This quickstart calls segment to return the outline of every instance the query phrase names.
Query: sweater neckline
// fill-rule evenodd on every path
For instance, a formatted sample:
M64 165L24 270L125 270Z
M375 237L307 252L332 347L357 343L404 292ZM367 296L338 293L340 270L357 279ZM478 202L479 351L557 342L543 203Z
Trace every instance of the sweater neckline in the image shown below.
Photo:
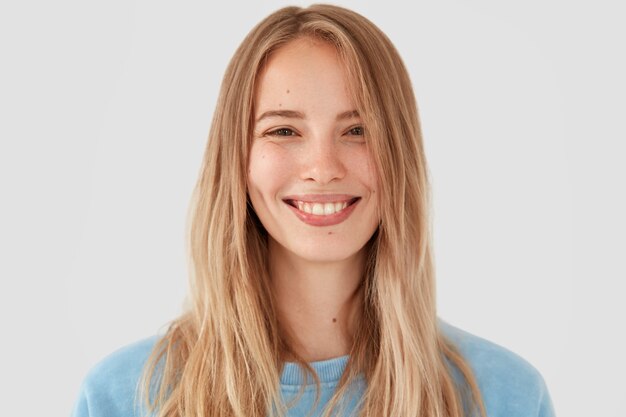
M309 364L316 372L321 383L337 383L340 379L346 367L350 354L319 361L309 362ZM315 385L315 380L311 375L307 375L308 381L304 384L304 377L307 373L303 373L298 364L294 362L285 362L283 368L280 380L281 385Z

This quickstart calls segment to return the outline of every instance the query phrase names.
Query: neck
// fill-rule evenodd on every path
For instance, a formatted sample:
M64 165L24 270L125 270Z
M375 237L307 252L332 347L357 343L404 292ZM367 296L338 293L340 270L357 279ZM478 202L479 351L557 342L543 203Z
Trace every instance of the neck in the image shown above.
M365 247L352 257L345 260L329 262L309 262L287 251L270 237L269 242L270 273L272 284L272 290L275 296L278 318L292 349L307 362L329 359L349 354L352 344L355 327L360 315L362 303L362 284L365 262Z

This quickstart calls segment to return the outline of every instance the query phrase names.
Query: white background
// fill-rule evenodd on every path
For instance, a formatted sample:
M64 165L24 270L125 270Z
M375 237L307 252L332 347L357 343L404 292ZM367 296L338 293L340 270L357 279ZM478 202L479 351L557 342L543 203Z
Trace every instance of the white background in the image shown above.
M68 416L83 376L95 362L119 347L162 330L180 312L187 285L183 230L190 196L198 172L218 89L228 60L247 32L266 15L289 2L226 2L217 8L209 2L109 1L103 2L65 1L5 4L0 7L0 194L0 289L2 414L9 416ZM529 360L546 378L558 416L622 416L626 405L624 317L625 187L625 109L624 14L618 1L458 1L386 2L338 1L369 18L393 40L410 71L418 101L435 197L435 236L440 316L454 325L505 346Z

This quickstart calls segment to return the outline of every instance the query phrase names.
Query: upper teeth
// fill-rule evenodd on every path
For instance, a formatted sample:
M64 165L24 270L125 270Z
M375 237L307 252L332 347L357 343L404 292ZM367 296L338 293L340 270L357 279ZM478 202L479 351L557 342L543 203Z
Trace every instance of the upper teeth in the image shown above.
M348 206L348 202L340 202L318 203L313 203L298 201L294 201L298 208L300 210L310 214L321 215L328 215L333 214L340 211L344 209Z

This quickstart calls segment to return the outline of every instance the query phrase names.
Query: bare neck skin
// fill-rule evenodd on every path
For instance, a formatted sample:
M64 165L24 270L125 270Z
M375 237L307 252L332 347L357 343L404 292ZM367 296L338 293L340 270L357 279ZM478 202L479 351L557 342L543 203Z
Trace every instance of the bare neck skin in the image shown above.
M361 311L362 301L362 289L361 284L365 263L365 248L350 258L339 262L327 263L312 263L295 256L286 250L270 237L269 242L269 263L272 288L276 300L278 319L290 334L293 349L308 362L330 359L349 354L352 345L355 326Z

